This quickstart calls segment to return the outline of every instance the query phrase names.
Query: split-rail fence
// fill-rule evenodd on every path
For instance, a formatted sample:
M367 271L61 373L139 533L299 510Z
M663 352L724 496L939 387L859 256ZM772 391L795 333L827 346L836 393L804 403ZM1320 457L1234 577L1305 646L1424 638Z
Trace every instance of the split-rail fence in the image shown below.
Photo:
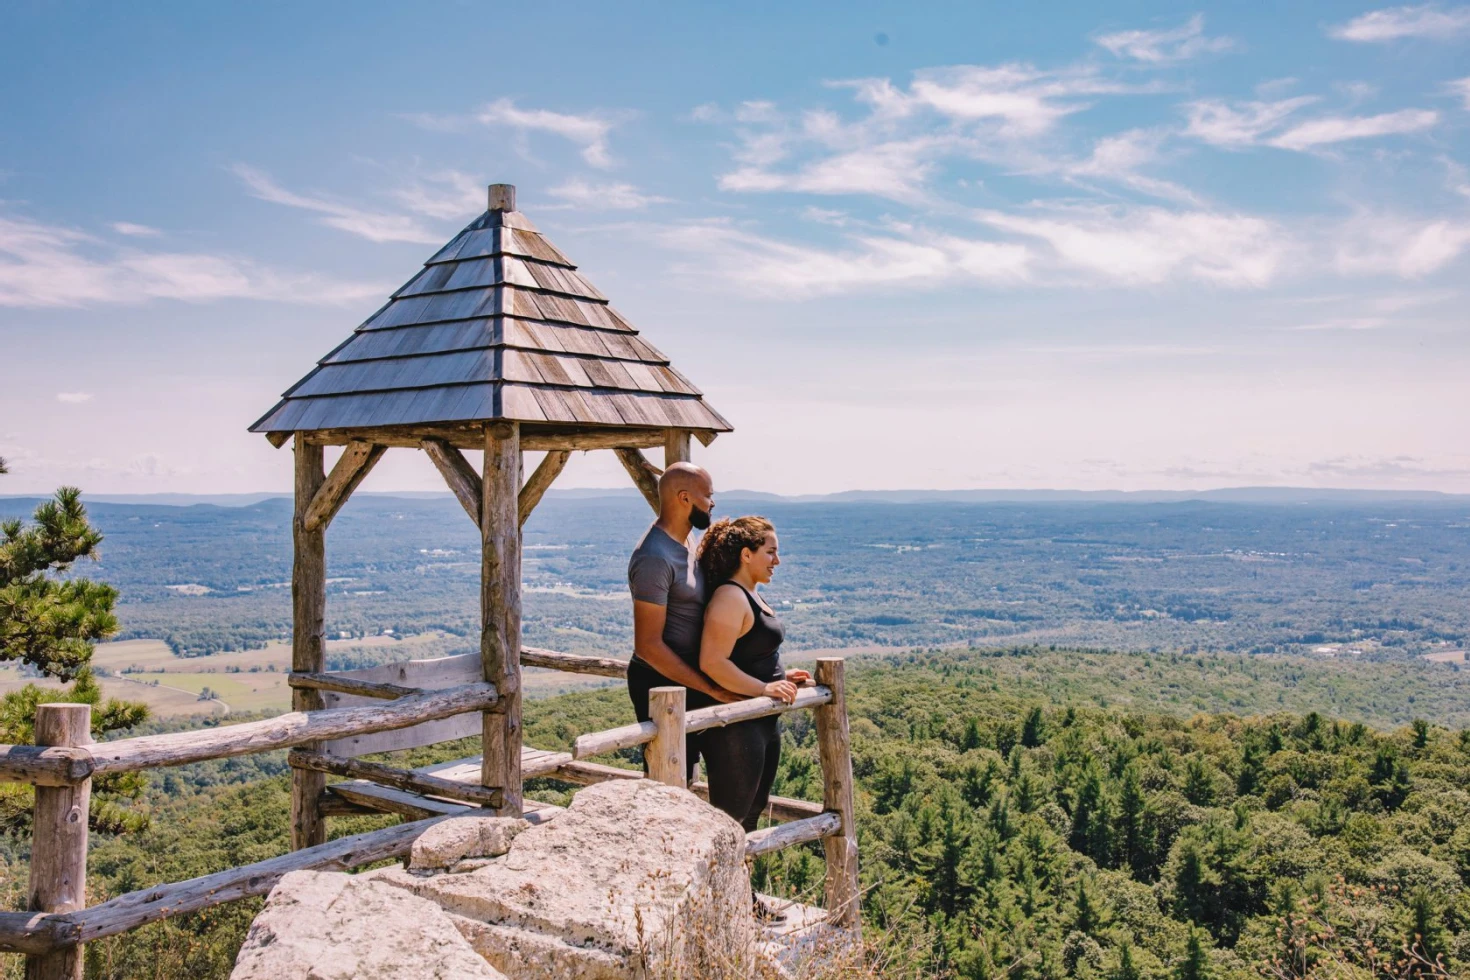
M229 726L92 743L88 704L45 704L37 708L35 746L0 746L0 781L32 783L35 790L28 912L0 912L0 951L25 955L27 978L81 978L83 944L220 904L267 893L282 876L297 869L347 870L405 855L429 825L480 809L504 812L503 790L483 785L479 758L423 769L402 769L354 758L359 755L459 738L462 729L447 721L494 711L499 694L492 682L456 682L456 661L471 678L480 671L478 654L347 672L290 674L291 687L321 693L332 706ZM316 809L323 816L381 812L399 813L407 822L307 847L260 862L180 882L162 883L88 907L85 899L89 796L93 777L289 748L294 779L338 775L350 780L325 786ZM747 857L821 839L825 847L827 921L842 928L856 925L859 892L852 775L842 659L818 659L814 684L802 687L791 705L763 697L685 712L684 688L656 688L651 695L651 721L579 736L571 753L524 749L522 778L547 777L582 786L613 779L653 779L707 796L705 784L686 785L685 733L797 710L813 709L824 785L821 804L773 797L768 813L776 825L747 834ZM626 676L623 662L528 648L521 651L521 665L612 677ZM644 745L648 775L584 760L635 745ZM526 800L527 819L548 820L558 809ZM370 678L395 671L410 682L396 684ZM437 677L416 687L413 678Z

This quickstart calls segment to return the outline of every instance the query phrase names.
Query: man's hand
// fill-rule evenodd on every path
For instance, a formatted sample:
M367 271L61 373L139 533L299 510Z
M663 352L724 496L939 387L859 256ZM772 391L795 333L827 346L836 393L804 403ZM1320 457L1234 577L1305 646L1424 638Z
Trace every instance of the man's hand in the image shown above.
M722 703L732 703L748 699L747 696L733 692L714 686L709 695Z

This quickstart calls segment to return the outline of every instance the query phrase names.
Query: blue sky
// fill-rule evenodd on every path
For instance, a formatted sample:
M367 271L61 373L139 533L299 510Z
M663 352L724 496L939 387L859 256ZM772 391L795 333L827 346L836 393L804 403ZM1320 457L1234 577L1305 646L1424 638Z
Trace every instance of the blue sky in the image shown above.
M0 454L12 462L0 490L20 494L71 482L96 492L218 492L289 488L290 459L244 429L483 206L486 182L516 183L521 207L738 427L702 455L722 484L788 492L907 487L1193 488L1253 484L1470 489L1467 282L1470 239L1470 6L1074 4L611 5L107 4L15 2L0 10ZM432 466L406 451L386 457L369 489L438 489ZM621 484L617 463L592 453L567 470L567 485Z

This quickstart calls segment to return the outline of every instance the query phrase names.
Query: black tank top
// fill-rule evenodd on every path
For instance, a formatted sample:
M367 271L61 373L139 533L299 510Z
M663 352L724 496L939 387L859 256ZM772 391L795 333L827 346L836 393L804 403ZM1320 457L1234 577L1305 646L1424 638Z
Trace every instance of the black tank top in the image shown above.
M784 628L779 618L758 602L754 595L737 583L731 582L744 592L750 605L754 618L751 629L736 640L729 659L736 666L749 675L767 683L781 679L784 675L779 659L779 648L784 638Z

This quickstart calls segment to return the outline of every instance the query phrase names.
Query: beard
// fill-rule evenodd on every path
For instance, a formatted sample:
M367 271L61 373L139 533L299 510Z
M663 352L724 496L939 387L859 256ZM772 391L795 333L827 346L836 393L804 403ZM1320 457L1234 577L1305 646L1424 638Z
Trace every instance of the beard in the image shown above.
M689 517L690 523L694 528L702 531L708 529L711 523L711 512L697 507L692 507Z

